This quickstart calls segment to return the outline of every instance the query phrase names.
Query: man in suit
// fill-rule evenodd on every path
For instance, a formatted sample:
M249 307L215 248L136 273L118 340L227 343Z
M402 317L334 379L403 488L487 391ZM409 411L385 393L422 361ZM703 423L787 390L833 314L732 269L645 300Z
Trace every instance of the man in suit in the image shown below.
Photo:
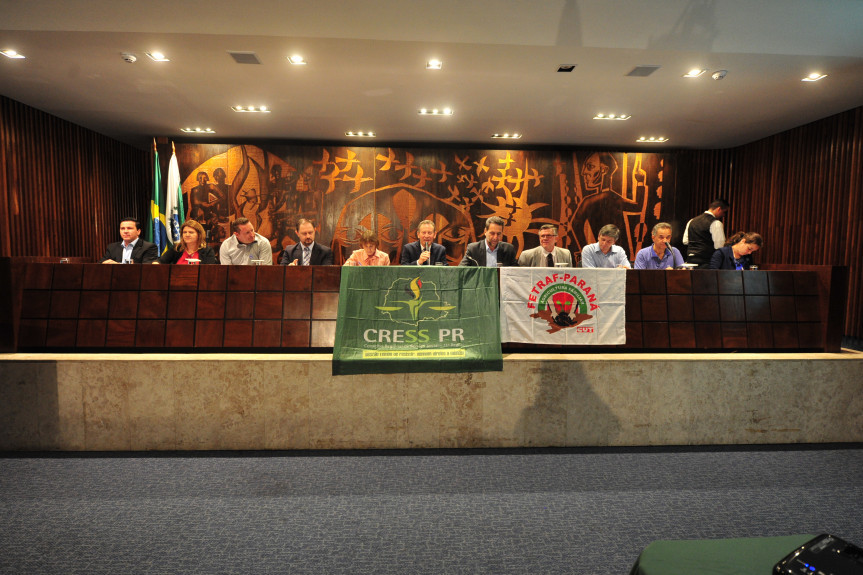
M312 221L300 218L297 223L296 230L299 241L299 243L289 247L284 250L280 260L281 265L333 265L334 261L333 253L331 249L321 244L315 242L315 229Z
M469 244L459 266L477 266L481 267L516 266L516 251L512 244L501 241L505 222L500 216L492 216L486 219L485 228L485 240Z
M129 263L138 263L148 264L156 261L159 256L156 245L139 238L141 231L141 223L135 218L127 217L120 221L120 233L122 241L109 244L100 263L106 264Z
M445 248L441 244L434 243L435 229L435 224L429 220L424 220L417 226L417 233L418 241L404 245L402 249L400 261L400 265L448 265Z
M558 264L566 264L566 267L572 267L572 257L571 252L567 249L555 246L558 236L557 226L546 224L541 227L539 232L540 246L532 249L523 251L518 260L518 265L524 267L554 267Z

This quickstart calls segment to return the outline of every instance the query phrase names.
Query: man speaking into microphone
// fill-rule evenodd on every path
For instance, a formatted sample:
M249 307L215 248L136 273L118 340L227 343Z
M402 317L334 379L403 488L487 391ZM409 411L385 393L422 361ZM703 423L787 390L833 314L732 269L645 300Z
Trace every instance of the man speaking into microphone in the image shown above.
M434 243L435 231L435 224L429 220L422 220L417 227L417 233L418 241L404 245L402 249L400 263L402 265L448 265L445 248L441 244Z
M671 225L665 222L660 222L655 225L652 231L653 244L640 250L637 254L634 267L636 269L671 269L682 266L684 262L681 253L671 245L672 229Z

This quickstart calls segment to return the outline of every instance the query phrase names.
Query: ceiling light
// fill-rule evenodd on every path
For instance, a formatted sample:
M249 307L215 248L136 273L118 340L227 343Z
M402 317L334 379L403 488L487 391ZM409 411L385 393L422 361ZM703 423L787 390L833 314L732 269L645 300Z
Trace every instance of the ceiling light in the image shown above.
M266 106L232 106L232 110L236 112L240 112L247 113L251 112L258 113L269 113L272 111Z
M700 76L708 70L705 69L693 69L682 76L685 78L696 78Z
M436 108L432 109L422 108L418 110L418 115L453 115L453 110L450 108L446 108L440 109Z
M349 137L365 137L372 138L376 137L376 133L369 131L360 131L356 132L352 131L349 131L344 134Z
M0 53L9 58L14 59L24 59L25 57L24 55L20 54L17 51L10 49L0 51Z
M622 114L608 114L598 113L592 118L595 120L615 120L624 121L630 119L632 115Z
M515 133L508 133L500 134L496 133L492 134L491 138L496 139L521 139L523 134Z
M192 133L209 134L213 134L216 132L210 128L191 128L187 127L180 130L185 133Z
M293 55L288 58L291 64L294 65L306 65L307 63L304 59L304 57L300 55Z
M442 61L436 59L432 59L427 62L427 64L426 69L433 70L438 70L442 69Z
M562 73L567 73L571 72L575 69L577 65L571 64L563 64L565 65L560 65L557 70L557 72Z
M662 137L653 137L655 136L648 137L642 136L635 142L640 143L663 143L668 141L668 138Z
M725 78L727 74L727 70L719 70L715 72L714 72L711 77L715 80L717 81L721 80Z
M168 62L170 61L163 53L159 52L146 52L146 55L152 60L158 62Z
M807 82L815 82L820 80L826 77L826 74L821 74L817 72L813 72L806 77L802 78L802 81Z

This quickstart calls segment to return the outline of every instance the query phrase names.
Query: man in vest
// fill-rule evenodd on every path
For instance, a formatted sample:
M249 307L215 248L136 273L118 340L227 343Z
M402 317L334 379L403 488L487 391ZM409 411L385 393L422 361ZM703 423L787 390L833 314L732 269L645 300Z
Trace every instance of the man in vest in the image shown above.
M706 269L715 250L724 246L726 240L721 219L728 213L730 206L725 199L716 199L709 206L708 210L688 222L683 237L683 244L687 246L687 263L696 264L698 269Z

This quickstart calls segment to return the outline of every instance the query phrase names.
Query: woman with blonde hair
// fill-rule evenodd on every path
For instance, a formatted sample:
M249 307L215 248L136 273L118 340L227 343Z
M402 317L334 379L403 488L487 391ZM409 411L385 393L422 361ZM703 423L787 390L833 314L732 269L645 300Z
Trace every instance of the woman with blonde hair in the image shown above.
M378 237L376 233L370 230L366 230L361 234L360 241L361 249L354 251L344 265L349 266L386 266L390 265L389 255L378 249Z
M175 244L174 249L169 249L154 263L163 264L189 264L193 265L204 264L217 264L214 251L206 243L206 237L203 227L197 221L190 219L184 222L181 227L181 240Z

